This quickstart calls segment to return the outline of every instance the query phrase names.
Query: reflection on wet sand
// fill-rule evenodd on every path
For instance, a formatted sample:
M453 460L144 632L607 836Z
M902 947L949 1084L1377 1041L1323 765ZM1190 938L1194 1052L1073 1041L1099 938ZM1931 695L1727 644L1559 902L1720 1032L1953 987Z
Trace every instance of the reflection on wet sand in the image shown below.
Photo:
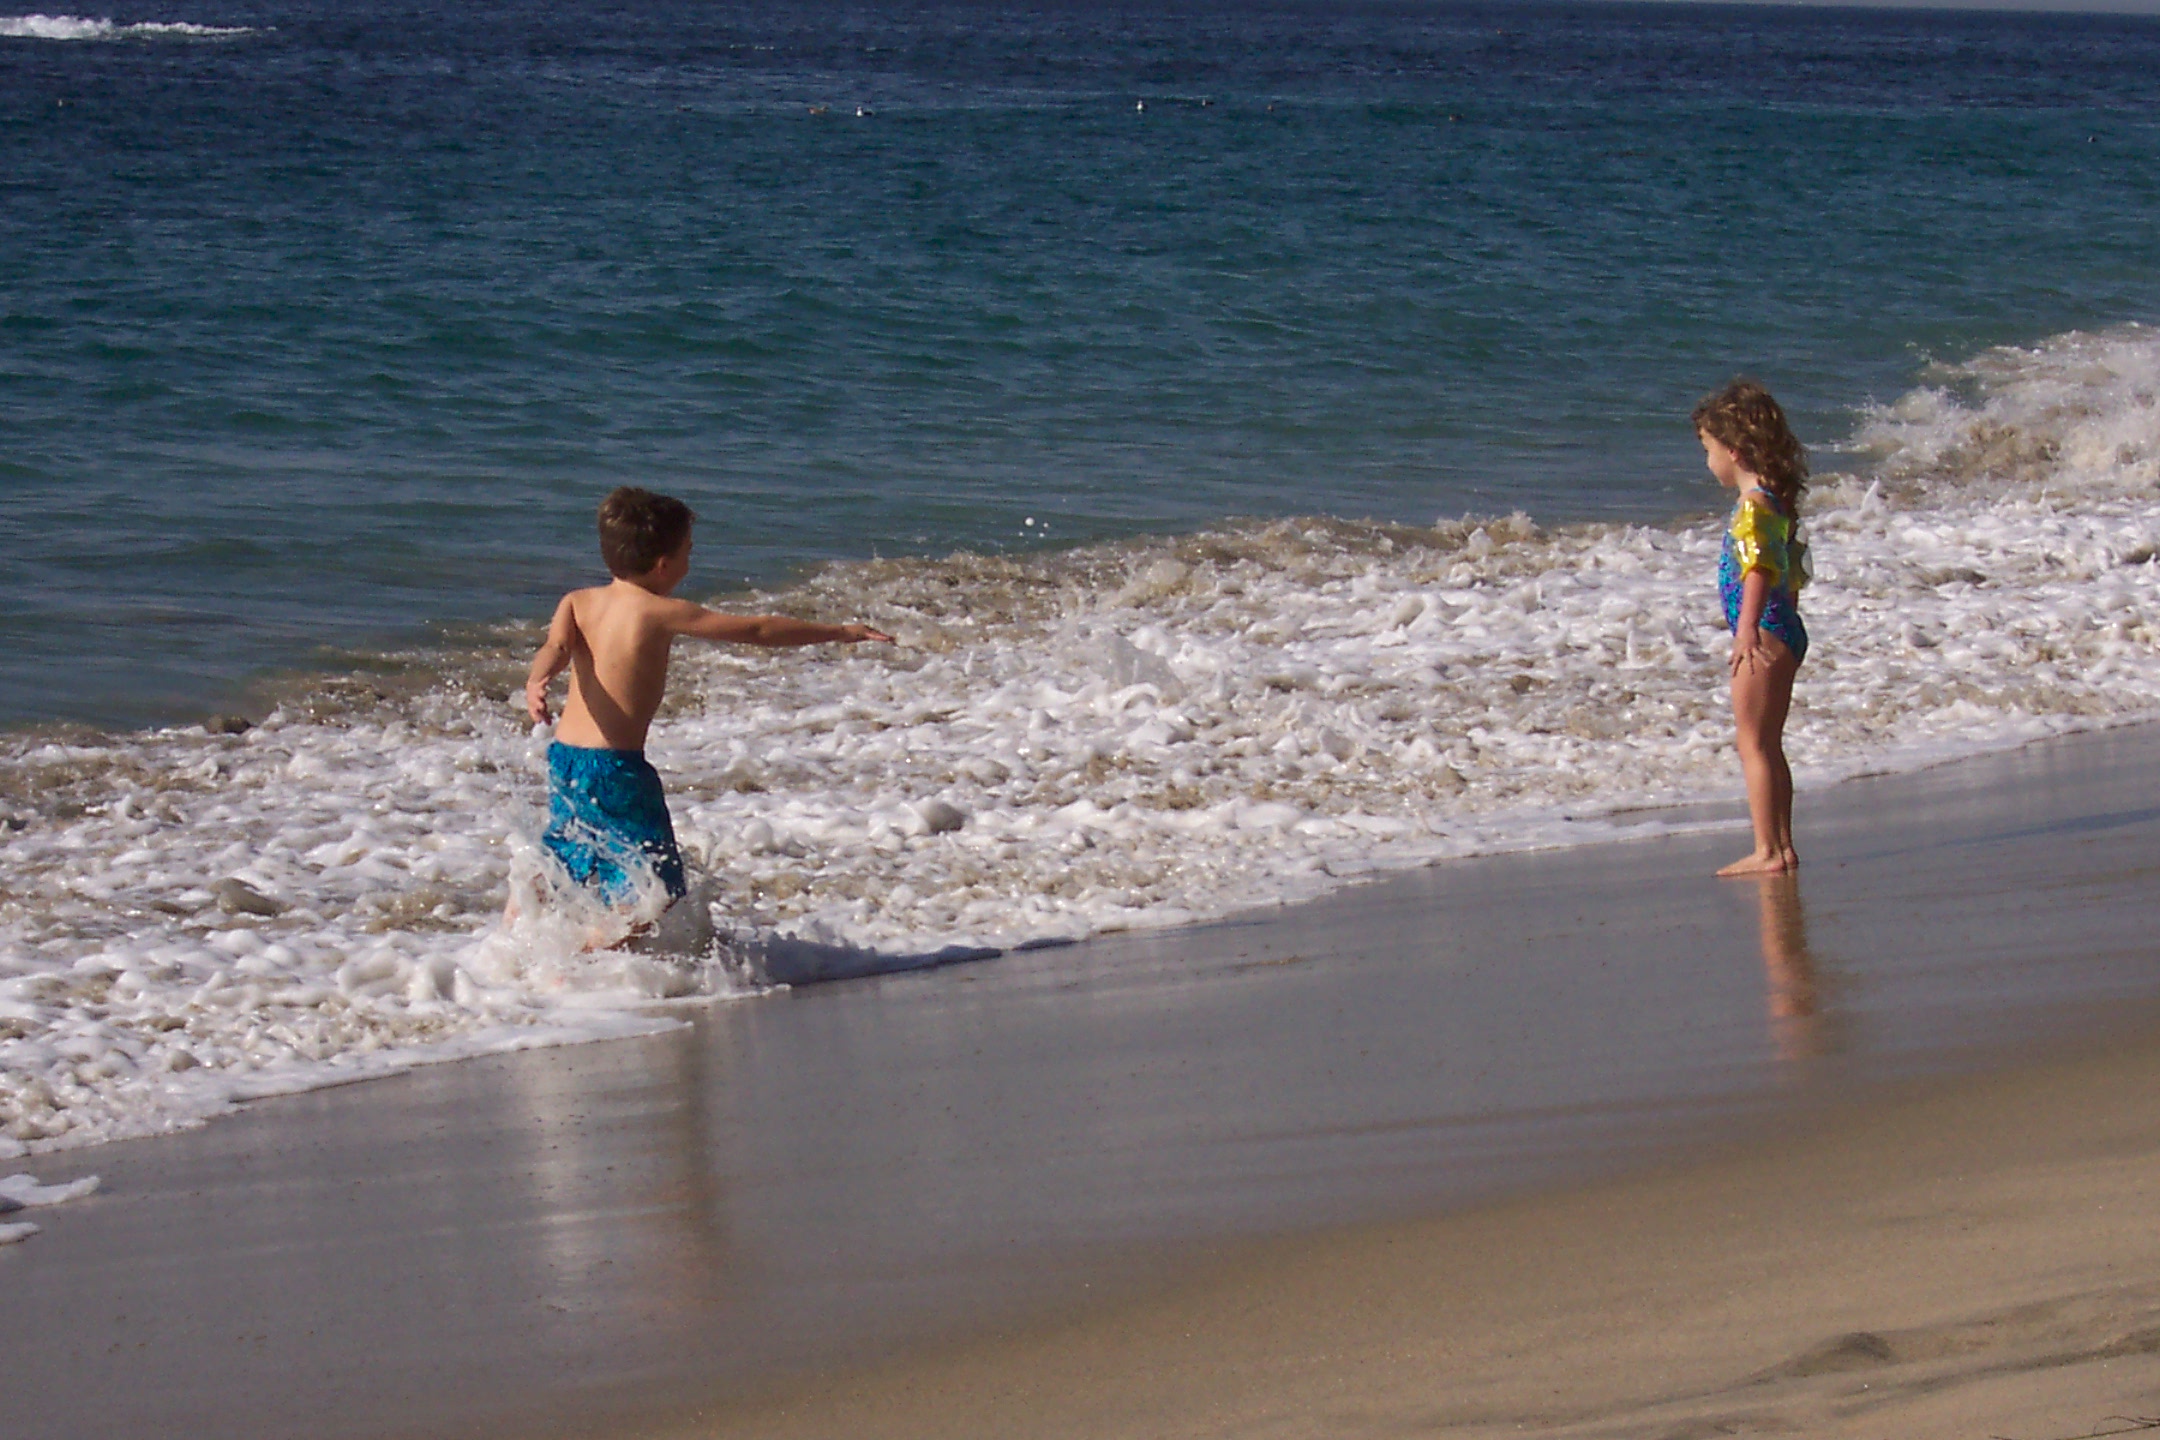
M1821 1012L1817 970L1808 946L1805 915L1797 872L1758 876L1760 942L1767 983L1767 999L1772 1039L1781 1060L1797 1060L1825 1053L1830 1048L1828 1028Z
M551 1216L551 1223L535 1227L532 1262L554 1308L573 1316L612 1313L631 1326L665 1324L664 1316L708 1313L725 1302L730 1269L742 1259L726 1223L730 1210L710 1158L710 1099L721 1088L708 1070L712 1054L687 1031L652 1043L642 1085L609 1101L596 1096L587 1075L552 1067L525 1067L515 1074L521 1108L540 1123L525 1161L533 1209ZM627 1155L618 1130L628 1124L642 1133Z

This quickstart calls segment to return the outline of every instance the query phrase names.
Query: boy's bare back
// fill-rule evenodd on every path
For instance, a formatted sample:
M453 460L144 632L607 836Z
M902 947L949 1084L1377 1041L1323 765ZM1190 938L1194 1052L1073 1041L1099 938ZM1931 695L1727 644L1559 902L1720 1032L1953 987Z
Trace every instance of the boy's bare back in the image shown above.
M668 623L670 609L697 609L683 602L653 594L631 581L617 580L607 585L570 592L561 601L550 629L548 649L562 636L567 645L571 676L569 693L555 737L564 743L593 748L642 751L650 724L664 694L672 641L678 629Z
M555 738L562 743L581 747L632 751L643 750L649 727L663 697L672 642L679 635L718 642L778 647L871 640L890 642L891 637L862 624L830 625L771 615L745 616L716 612L669 595L688 572L690 546L686 540L681 549L634 578L617 577L610 584L571 592L558 604L547 639L533 661L525 695L533 722L548 724L547 684L566 666L572 671L569 695Z

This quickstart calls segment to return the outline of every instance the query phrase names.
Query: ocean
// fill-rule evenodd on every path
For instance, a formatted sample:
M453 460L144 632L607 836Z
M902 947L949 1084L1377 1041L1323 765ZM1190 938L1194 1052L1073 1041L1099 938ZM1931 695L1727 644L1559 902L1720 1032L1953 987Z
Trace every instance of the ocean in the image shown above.
M2132 17L1598 4L497 5L456 9L164 0L113 12L0 16L0 1148L71 1146L194 1123L238 1100L444 1057L669 1024L654 999L754 996L769 980L732 950L605 963L575 954L575 923L496 926L506 891L539 885L540 748L513 696L554 597L599 577L592 507L624 482L680 494L701 513L693 597L880 625L903 643L840 653L684 652L651 747L719 929L894 957L1008 948L1205 919L1456 856L1669 831L1736 793L1713 582L1719 502L1686 419L1695 398L1740 371L1769 382L1813 449L1811 653L1788 738L1803 789L2160 713L2160 20Z

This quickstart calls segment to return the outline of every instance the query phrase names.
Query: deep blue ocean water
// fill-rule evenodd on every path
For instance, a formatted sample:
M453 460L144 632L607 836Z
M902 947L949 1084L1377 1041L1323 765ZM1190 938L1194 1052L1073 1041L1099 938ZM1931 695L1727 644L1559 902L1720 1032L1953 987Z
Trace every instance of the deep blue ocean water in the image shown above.
M620 482L679 492L702 512L695 594L778 581L804 565L866 556L1066 545L1251 515L1326 514L1423 522L1467 512L1658 520L1710 504L1685 412L1697 395L1741 369L1766 377L1821 449L1937 359L2160 315L2160 21L2141 18L1641 5L1076 4L397 4L133 0L59 25L0 13L0 724L136 724L203 715L265 672L340 664L453 627L543 616L554 593L593 576L592 505Z

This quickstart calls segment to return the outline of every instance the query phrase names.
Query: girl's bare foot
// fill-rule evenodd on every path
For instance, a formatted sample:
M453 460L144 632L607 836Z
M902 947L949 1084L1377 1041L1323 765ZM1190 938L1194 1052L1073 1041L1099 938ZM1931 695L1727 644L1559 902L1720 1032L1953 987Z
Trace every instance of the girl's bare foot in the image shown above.
M1721 878L1784 873L1787 869L1796 867L1796 860L1789 867L1786 855L1779 851L1753 853L1718 870L1716 875Z
M1797 872L1800 863L1796 851L1787 846L1782 852L1785 872Z

